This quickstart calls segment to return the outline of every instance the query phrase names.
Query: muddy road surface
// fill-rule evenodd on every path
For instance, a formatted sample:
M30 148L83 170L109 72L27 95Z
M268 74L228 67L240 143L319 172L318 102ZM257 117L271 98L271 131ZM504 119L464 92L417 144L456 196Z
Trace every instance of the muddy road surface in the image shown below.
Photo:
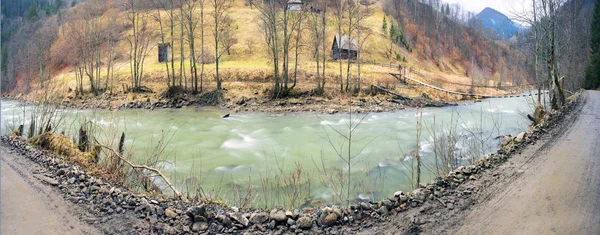
M13 152L10 148L4 145L0 145L1 167L1 192L0 199L1 205L0 212L1 216L0 225L0 234L22 234L26 235L33 234L101 234L98 230L80 221L80 218L86 216L79 207L73 205L69 202L64 200L57 188L50 186L58 182L44 176L44 169L31 161L25 157Z
M564 128L550 141L551 145L536 152L517 171L523 173L506 185L504 191L496 194L489 200L474 207L462 223L453 233L460 234L600 234L600 91L588 91L584 96L585 102L577 114L565 124L569 128Z

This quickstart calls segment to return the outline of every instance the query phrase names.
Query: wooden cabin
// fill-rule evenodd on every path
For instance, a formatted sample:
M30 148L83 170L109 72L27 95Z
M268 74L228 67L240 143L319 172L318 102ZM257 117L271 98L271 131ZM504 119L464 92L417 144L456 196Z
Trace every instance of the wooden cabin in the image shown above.
M347 59L356 60L358 55L358 45L355 38L343 35L335 35L332 47L332 56L334 60L343 59Z
M171 55L171 47L170 43L159 43L158 46L158 61L162 63L164 62L168 62Z
M287 4L288 4L288 11L302 11L303 7L303 5L302 0L289 0Z

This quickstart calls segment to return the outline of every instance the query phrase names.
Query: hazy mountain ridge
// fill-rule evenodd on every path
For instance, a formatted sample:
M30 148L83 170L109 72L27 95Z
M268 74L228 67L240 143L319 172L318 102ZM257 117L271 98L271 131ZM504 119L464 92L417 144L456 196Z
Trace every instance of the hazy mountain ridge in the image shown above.
M495 30L499 38L504 39L512 37L513 35L522 31L523 27L513 21L508 17L504 14L492 8L487 7L474 17L481 22L484 27L489 28Z

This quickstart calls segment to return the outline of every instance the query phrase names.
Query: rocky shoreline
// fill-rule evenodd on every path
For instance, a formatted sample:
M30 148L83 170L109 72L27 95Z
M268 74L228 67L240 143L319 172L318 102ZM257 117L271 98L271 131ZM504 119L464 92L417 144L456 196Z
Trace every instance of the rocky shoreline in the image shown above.
M501 165L528 145L532 144L561 123L567 113L577 106L580 97L569 101L561 110L548 114L542 124L531 127L528 132L524 132L515 137L505 136L503 145L498 152L486 155L475 164L460 167L444 177L435 179L430 183L410 192L397 191L392 197L376 202L365 202L347 207L330 207L297 209L292 211L279 209L267 210L228 207L224 205L196 203L164 196L150 196L134 193L122 187L110 183L100 177L88 174L78 166L68 162L50 152L30 146L23 140L17 137L1 136L2 142L48 170L42 179L45 183L58 188L66 199L79 206L86 207L96 218L81 218L108 233L127 234L137 233L142 234L156 233L163 234L218 234L222 233L251 234L355 234L376 224L388 222L392 216L397 216L401 213L420 213L437 211L430 216L440 216L453 210L466 207L472 202L471 196L477 193L477 189L461 186L466 182L475 181L492 169ZM419 226L427 221L418 220L408 220L403 224L399 224L398 230L411 234L420 232ZM132 226L125 226L122 218L128 218Z
M160 109L177 109L185 107L216 107L233 113L244 112L287 113L308 112L327 114L334 114L340 112L344 113L351 109L355 112L362 113L371 113L386 112L402 110L408 107L435 107L458 106L456 102L437 101L424 97L410 98L386 95L376 95L346 100L342 98L330 98L319 96L304 96L297 98L270 99L259 97L247 97L243 96L239 98L229 99L219 102L212 100L208 100L192 95L185 95L174 98L154 98L150 95L139 94L143 98L132 101L128 101L127 95L113 95L103 94L98 96L89 98L84 98L68 97L59 102L62 107L76 109L105 109L112 110L135 109L145 109L149 110ZM25 102L31 102L23 98L4 96L3 99L17 100Z

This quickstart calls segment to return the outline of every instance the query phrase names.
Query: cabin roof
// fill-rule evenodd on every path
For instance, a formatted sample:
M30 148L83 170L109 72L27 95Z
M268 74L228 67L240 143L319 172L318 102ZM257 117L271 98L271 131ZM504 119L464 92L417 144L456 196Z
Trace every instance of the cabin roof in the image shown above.
M339 44L337 45L340 49L347 50L358 51L358 45L355 38L353 38L349 36L343 35L342 34L341 38L339 34L336 34L333 42Z

